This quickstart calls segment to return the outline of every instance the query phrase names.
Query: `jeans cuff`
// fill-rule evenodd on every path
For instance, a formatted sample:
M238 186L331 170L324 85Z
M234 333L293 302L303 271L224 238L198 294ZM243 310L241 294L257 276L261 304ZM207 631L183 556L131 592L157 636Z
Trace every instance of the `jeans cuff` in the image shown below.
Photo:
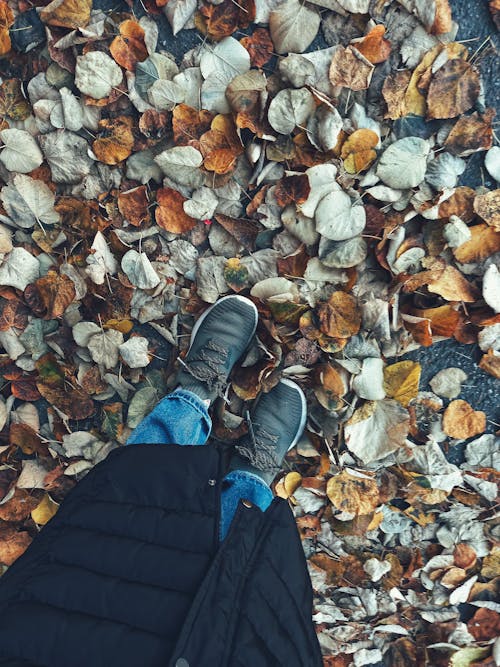
M192 392L181 388L178 388L166 396L165 396L163 400L167 400L173 398L181 399L187 403L192 407L194 407L207 422L207 423L211 429L211 419L208 413L207 405L199 396Z

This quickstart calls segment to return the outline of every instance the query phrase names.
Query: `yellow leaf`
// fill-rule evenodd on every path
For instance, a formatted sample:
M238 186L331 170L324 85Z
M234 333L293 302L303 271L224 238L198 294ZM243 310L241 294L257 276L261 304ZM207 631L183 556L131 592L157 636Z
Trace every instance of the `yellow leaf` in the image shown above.
M375 480L365 477L359 477L352 475L346 471L343 472L329 479L327 485L327 495L334 506L341 511L357 515L366 515L372 513L379 503L379 492Z
M104 325L104 329L113 329L119 331L124 334L128 333L132 330L133 326L133 322L129 320L125 319L109 319Z
M56 513L59 507L59 504L52 500L49 494L46 493L41 501L37 507L31 512L31 516L34 521L39 525L45 525Z
M389 366L384 369L384 389L388 397L393 398L400 402L405 408L412 399L416 398L418 393L421 368L419 363L411 361L401 361Z

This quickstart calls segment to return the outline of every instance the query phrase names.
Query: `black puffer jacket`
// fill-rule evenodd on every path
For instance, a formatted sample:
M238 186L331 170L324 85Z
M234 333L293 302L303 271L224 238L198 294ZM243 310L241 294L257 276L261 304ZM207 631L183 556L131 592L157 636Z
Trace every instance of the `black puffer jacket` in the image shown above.
M136 445L117 449L89 473L68 496L58 512L25 553L0 580L0 666L15 667L321 667L322 659L311 619L312 593L303 552L294 520L286 502L276 498L265 513L241 501L227 538L219 545L218 532L221 479L224 475L219 454L214 447Z

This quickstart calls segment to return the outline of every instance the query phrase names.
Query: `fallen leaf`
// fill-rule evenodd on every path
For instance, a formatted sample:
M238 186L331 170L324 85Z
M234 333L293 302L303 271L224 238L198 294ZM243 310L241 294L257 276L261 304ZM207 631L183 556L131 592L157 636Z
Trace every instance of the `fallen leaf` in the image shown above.
M474 210L484 221L498 232L500 232L500 189L496 189L476 196L474 200Z
M140 289L152 289L159 284L160 278L154 269L145 253L136 251L135 249L131 249L122 257L121 265L122 269L131 283L131 284Z
M0 154L0 160L7 170L25 174L35 169L41 165L43 161L43 155L35 139L26 131L13 128L0 130L0 138L3 144Z
M53 0L47 6L43 7L40 13L40 17L43 22L48 25L72 29L84 28L89 23L92 6L92 0Z
M52 270L50 270L45 276L40 278L26 289L36 290L37 296L40 301L44 311L43 316L48 319L54 319L62 317L67 308L75 299L76 295L75 286L72 280L65 275Z
M314 393L320 404L327 410L336 410L343 402L339 400L346 394L347 389L345 380L339 371L334 368L331 364L322 364L315 367L314 372L314 377L317 385L314 389Z
M319 321L319 327L322 332L333 338L349 338L359 332L361 324L361 315L354 297L342 291L338 291L333 293L327 302L323 302L318 305L317 310Z
M366 464L383 458L404 445L409 429L409 413L396 400L386 399L381 401L367 402L360 408L356 410L345 426L345 439L348 449Z
M17 121L25 120L31 113L31 108L29 102L23 94L20 79L4 79L0 86L0 115L4 120L9 119ZM0 5L0 54L2 50L2 11L11 11L5 2ZM8 37L8 43L10 51L10 37ZM7 47L7 42L3 44Z
M339 46L333 56L329 72L329 78L332 85L346 87L354 91L366 90L370 84L374 68L373 64L354 47L350 45L346 48Z
M199 140L202 135L209 130L214 115L208 111L195 109L185 104L179 104L174 109L172 113L172 124L175 142L179 146L187 145L192 141Z
M90 338L87 346L91 356L94 361L108 369L112 369L118 364L119 354L119 347L123 342L123 335L118 331L111 329L92 335Z
M226 215L220 214L216 214L215 217L216 221L240 243L246 250L251 251L255 249L255 242L261 227L256 221L248 219L236 219Z
M193 15L197 7L197 0L171 0L164 6L164 12L172 28L174 36L184 27Z
M342 190L338 189L331 192L321 199L316 209L315 215L316 225L316 229L325 239L329 239L335 241L343 241L351 239L359 235L364 229L366 222L366 215L364 207L359 205L353 206L349 195Z
M144 368L149 364L151 359L148 354L148 340L141 336L132 336L129 340L119 346L119 352L121 357L128 367L133 368Z
M232 110L236 113L253 114L256 110L260 110L260 106L262 94L266 89L267 82L263 73L256 70L251 70L243 74L236 76L229 84L226 90L226 96Z
M477 152L490 149L493 143L493 132L492 123L496 112L492 109L488 109L482 114L476 112L468 116L464 116L458 119L445 141L444 146L450 153L461 157L465 157Z
M461 263L468 263L481 261L492 255L500 250L500 233L486 223L482 223L469 227L471 239L458 247L453 249L453 253L457 261Z
M306 87L297 89L287 89L279 91L277 95L272 99L268 112L268 119L271 126L274 130L280 134L288 134L292 132L296 126L303 126L314 111L315 105L313 95Z
M278 181L274 191L274 195L279 206L285 207L289 204L294 203L298 205L303 204L307 199L310 193L311 189L308 177L305 173L298 175L286 176Z
M7 566L11 565L23 554L30 544L32 540L31 536L26 531L18 531L16 526L5 524L0 527L0 562Z
M199 168L203 165L203 156L200 151L192 146L177 146L163 151L155 157L155 161L160 167L164 174L179 184L188 186L193 188L201 186L203 182L203 175Z
M320 15L318 11L296 0L287 0L270 13L269 24L272 41L278 54L293 53L301 53L307 50L317 34L320 26Z
M341 473L330 478L327 483L327 494L331 502L338 510L352 514L359 515L371 514L379 504L379 491L375 480L364 476L362 477L354 476L344 469Z
M342 146L341 156L344 161L344 167L347 172L351 174L356 174L367 169L377 158L377 154L374 149L379 144L379 137L375 132L369 129L361 129L355 131Z
M95 99L99 100L108 97L114 88L121 84L123 77L122 71L118 64L104 52L100 51L89 51L88 53L77 57L75 75L75 85L81 92Z
M378 64L383 62L389 58L391 51L391 43L384 37L386 30L384 25L375 25L370 31L361 41L356 41L353 43L357 51L361 53L367 60L373 64Z
M118 193L118 209L126 221L135 226L140 226L149 219L149 204L146 185L141 185L126 191Z
M60 217L58 212L54 209L55 196L50 188L43 182L22 174L16 174L11 183L3 187L0 194L1 199L6 211L14 223L20 227L28 229L39 223L43 230L43 225L47 224L51 225L57 223Z
M401 118L407 115L407 107L406 92L412 76L410 70L400 70L390 74L389 76L385 78L382 90L382 94L387 105L387 111L386 118L394 120Z
M484 354L478 364L480 368L494 377L500 380L500 354L493 350L488 350L487 354Z
M182 234L193 228L196 224L196 220L187 215L184 211L183 204L186 200L179 192L170 188L160 188L157 192L157 201L158 205L155 211L155 219L158 225L170 232L178 234Z
M9 28L14 24L14 15L7 2L3 1L0 4L0 55L6 55L11 49L11 41L9 32Z
M42 526L47 524L49 520L55 516L60 505L51 499L50 494L46 493L37 507L31 511L31 517L35 523Z
M138 22L133 20L126 20L119 24L119 34L111 43L109 47L110 52L115 61L123 68L130 71L134 71L137 63L146 60L148 53L145 42L145 34L144 30Z
M229 0L224 0L216 5L203 3L195 18L195 25L202 33L215 41L218 41L233 34L239 28L247 28L255 18L255 0L248 0L244 6Z
M51 171L52 179L55 183L80 183L84 177L88 175L91 169L94 164L94 160L89 157L89 147L87 140L73 132L60 130L40 136L39 140L43 153Z
M449 60L438 69L431 80L427 96L427 114L428 118L442 119L447 118L453 118L464 113L473 107L480 93L480 83L479 74L469 62L459 58Z
M235 169L237 157L243 153L244 149L240 139L237 134L235 125L231 116L219 114L213 120L211 124L211 129L200 137L200 150L203 156L203 165L208 171L212 171L218 174L227 174Z
M452 399L456 398L461 393L461 385L467 378L466 373L460 368L449 367L441 370L428 382L433 392L437 395Z
M395 142L387 147L377 164L377 176L389 187L400 190L417 187L424 179L427 168L427 158L430 148L429 143L425 140L415 137L406 137Z
M274 46L269 31L264 28L257 28L250 36L242 38L240 42L250 54L251 64L254 67L261 68L269 61L273 54Z
M466 401L458 399L451 402L446 409L443 415L443 431L451 437L459 439L465 439L483 433L486 427L486 416L484 412L480 411L475 411Z
M224 269L224 277L229 287L235 292L239 292L244 289L248 288L249 284L249 274L247 269L238 258L231 258L226 261Z
M127 116L119 116L112 119L104 119L99 122L99 133L98 138L92 143L92 149L94 153L99 161L109 165L114 165L118 164L130 156L134 142L132 127L132 119Z
M37 454L43 456L48 456L49 452L47 446L42 440L37 432L27 424L21 423L11 423L9 431L9 444L19 447L23 454L30 456L30 455Z
M428 284L429 291L438 294L448 301L462 301L468 303L477 301L478 293L476 288L469 282L465 278L458 270L451 266L446 266L438 278L431 280Z
M23 248L13 248L11 252L4 256L0 268L0 285L5 285L14 287L20 290L24 290L27 286L38 278L40 273L40 262Z
M400 402L406 408L411 400L418 396L421 368L419 363L411 361L401 361L384 368L384 387L386 395L390 398L393 398Z
M90 397L78 387L75 380L74 385L67 381L63 371L60 367L53 355L50 353L43 356L35 362L36 367L39 375L36 382L38 390L42 396L52 405L65 414L71 419L85 419L93 415L96 409L93 402Z

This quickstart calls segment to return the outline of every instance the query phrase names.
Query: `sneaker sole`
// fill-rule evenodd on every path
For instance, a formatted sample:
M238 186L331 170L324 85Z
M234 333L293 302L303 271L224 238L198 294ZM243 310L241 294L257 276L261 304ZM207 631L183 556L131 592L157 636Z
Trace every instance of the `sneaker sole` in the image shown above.
M254 312L255 320L251 337L252 338L256 331L259 317L257 308L253 302L245 297L238 295L229 295L220 299L206 310L198 319L195 323L191 332L190 345L188 349L188 353L190 351L197 333L203 322L211 311L220 303L227 300L239 301L248 306L251 306Z
M298 432L296 436L289 447L287 451L288 452L295 447L297 443L300 439L303 433L307 419L307 403L306 398L303 391L298 384L288 379L281 379L280 383L284 384L298 392L300 396L302 405L302 417Z

